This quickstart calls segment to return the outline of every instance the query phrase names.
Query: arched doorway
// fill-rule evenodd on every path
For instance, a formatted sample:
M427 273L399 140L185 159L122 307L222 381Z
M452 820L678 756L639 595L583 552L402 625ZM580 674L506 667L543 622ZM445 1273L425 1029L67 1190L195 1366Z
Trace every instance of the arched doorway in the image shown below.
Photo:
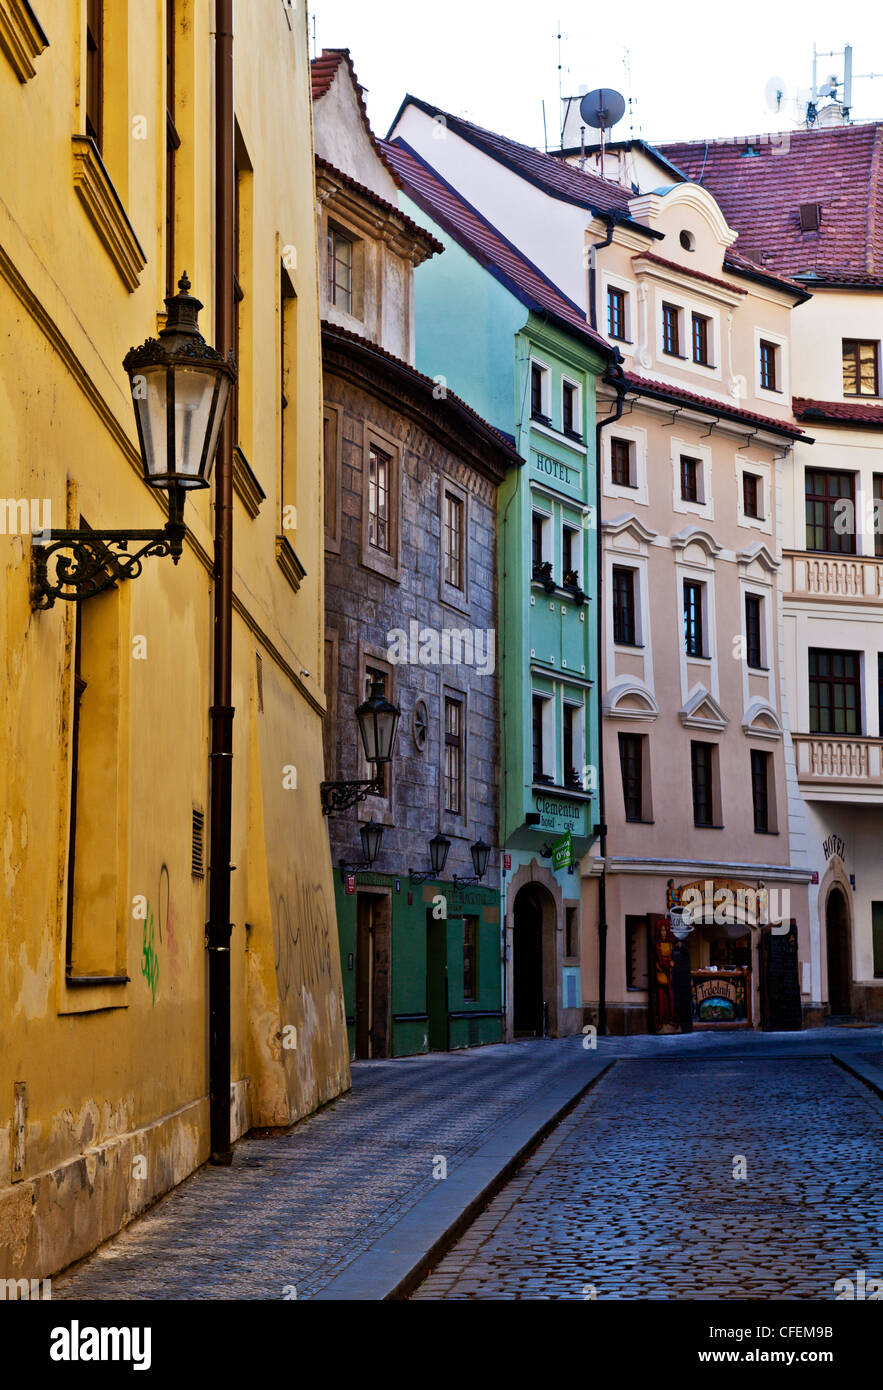
M545 899L550 896L538 884L527 884L520 889L516 896L513 911L513 1028L516 1036L543 1036L543 987L543 930Z
M830 1015L839 1016L851 1013L851 961L849 915L845 894L840 887L834 885L828 895L825 909L826 923L828 988Z

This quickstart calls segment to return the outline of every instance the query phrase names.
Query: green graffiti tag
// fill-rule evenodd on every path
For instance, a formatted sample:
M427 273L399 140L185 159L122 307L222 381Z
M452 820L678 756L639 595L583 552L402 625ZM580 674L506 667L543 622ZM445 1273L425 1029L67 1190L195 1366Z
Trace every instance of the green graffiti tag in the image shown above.
M141 973L146 979L152 995L152 1006L155 1006L159 972L159 963L154 944L154 918L148 902L146 916L143 924Z

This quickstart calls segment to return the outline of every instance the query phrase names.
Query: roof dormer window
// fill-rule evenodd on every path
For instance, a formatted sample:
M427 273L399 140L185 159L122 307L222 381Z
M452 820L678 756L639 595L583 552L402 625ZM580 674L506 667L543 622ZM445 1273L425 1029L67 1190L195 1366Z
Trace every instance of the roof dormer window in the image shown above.
M799 204L799 216L800 230L803 232L818 231L820 227L821 213L821 204L817 202L808 202Z

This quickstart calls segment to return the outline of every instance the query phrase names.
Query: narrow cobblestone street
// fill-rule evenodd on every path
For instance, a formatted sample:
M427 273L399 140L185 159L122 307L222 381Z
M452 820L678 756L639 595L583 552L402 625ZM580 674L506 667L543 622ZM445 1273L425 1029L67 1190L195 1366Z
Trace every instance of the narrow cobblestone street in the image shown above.
M736 1034L599 1040L597 1051L583 1050L581 1038L530 1042L353 1066L353 1091L285 1134L240 1142L232 1169L205 1167L98 1252L52 1284L58 1300L266 1300L315 1297L361 1258L371 1270L372 1246L409 1216L412 1222L442 1187L451 1192L464 1164L550 1088L566 1084L574 1094L607 1063L614 1064L552 1133L412 1296L419 1298L586 1298L672 1298L832 1298L835 1279L883 1272L883 1104L868 1087L830 1059L832 1051L866 1066L883 1082L880 1030L827 1029L791 1035ZM437 1155L447 1159L447 1183L432 1177ZM747 1180L733 1180L734 1158L745 1158Z
M857 1270L883 1276L883 1105L872 1092L829 1059L710 1056L693 1059L649 1057L620 1060L552 1134L414 1294L415 1298L585 1299L833 1299L837 1279L856 1279Z

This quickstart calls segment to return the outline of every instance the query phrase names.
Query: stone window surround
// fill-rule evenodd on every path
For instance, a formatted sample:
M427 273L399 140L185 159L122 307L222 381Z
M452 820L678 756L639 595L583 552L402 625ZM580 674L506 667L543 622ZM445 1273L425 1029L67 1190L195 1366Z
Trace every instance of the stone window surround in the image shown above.
M469 588L470 526L471 521L469 492L449 475L441 472L438 486L439 510L439 598L441 602L463 613L469 613ZM461 566L463 585L462 590L448 583L445 578L445 536L446 494L453 496L461 503L463 520Z
M443 679L439 685L439 704L437 723L439 732L438 821L440 829L452 839L467 839L470 820L469 771L469 691L464 687L458 687ZM458 814L445 810L444 764L445 734L445 703L448 698L458 700L461 704L461 752L460 756L462 811Z
M366 419L363 423L361 498L362 496L360 559L361 565L396 583L401 582L401 498L403 447L394 437L378 427L374 422ZM369 479L369 457L372 444L390 457L389 504L390 548L386 553L370 544L368 499Z

